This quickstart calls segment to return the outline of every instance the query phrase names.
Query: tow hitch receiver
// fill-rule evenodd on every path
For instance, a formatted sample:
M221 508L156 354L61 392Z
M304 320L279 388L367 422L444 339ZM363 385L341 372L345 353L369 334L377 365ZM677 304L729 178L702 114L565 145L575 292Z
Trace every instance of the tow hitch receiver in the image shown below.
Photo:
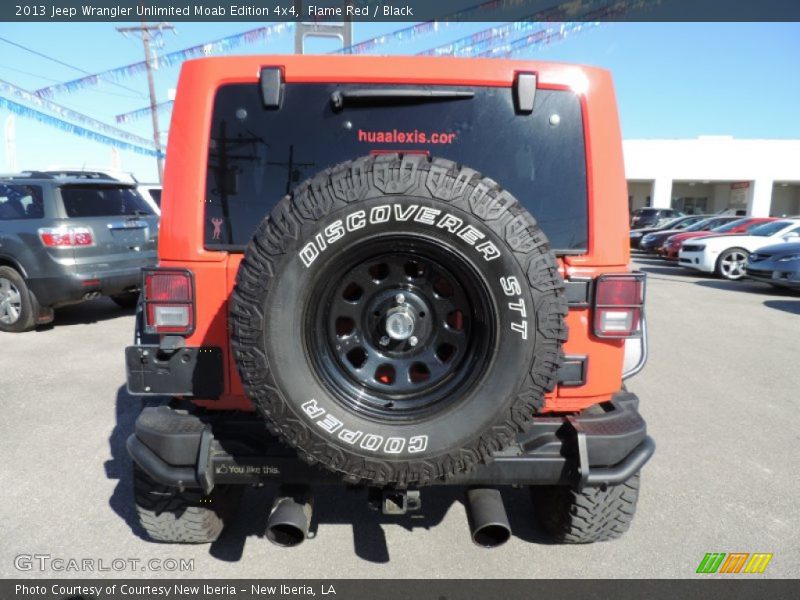
M413 490L384 489L371 487L369 489L368 498L369 506L374 510L379 510L385 515L399 516L411 512L420 510L422 505L420 491Z

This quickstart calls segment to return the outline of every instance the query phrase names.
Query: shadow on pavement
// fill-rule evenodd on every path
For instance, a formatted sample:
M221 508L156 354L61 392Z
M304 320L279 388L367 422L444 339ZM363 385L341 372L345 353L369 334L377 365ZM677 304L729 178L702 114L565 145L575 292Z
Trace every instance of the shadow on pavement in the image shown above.
M102 297L77 304L62 307L55 310L55 318L52 323L37 327L36 331L47 331L54 327L91 324L135 314L135 309L124 309L118 306L110 299Z
M787 312L791 314L800 315L800 300L766 300L763 304L767 307L777 310Z
M310 536L316 536L320 525L348 525L352 527L354 554L367 562L384 563L390 562L390 549L387 543L384 526L400 526L410 531L417 528L431 529L440 524L452 507L458 503L464 504L466 486L427 487L422 489L422 510L401 516L386 516L369 508L366 489L343 485L313 486L314 508ZM133 498L132 463L125 445L142 408L162 402L162 398L143 399L129 395L124 385L118 389L116 401L116 424L109 439L111 458L104 463L106 478L118 481L109 500L110 507L130 527L131 533L142 539L147 537L137 518ZM247 488L234 521L227 526L219 539L209 546L210 555L222 561L237 562L242 558L248 538L261 538L258 543L267 543L265 532L268 515L278 488L276 484L268 484L262 487ZM543 544L549 543L548 538L534 524L532 505L528 489L505 487L501 490L513 535L524 541ZM468 522L464 519L463 529L464 543L471 543ZM333 529L325 528L321 535L334 535ZM312 538L305 543L314 544Z
M111 458L104 463L107 479L118 480L108 504L113 511L123 519L131 529L132 533L143 539L147 539L145 533L138 520L134 506L133 493L132 461L126 449L126 440L133 431L136 418L144 407L150 404L157 404L162 400L157 398L144 400L139 397L131 396L124 385L118 389L115 406L116 422L109 439L109 443Z
M716 280L700 281L694 282L698 285L705 287L728 291L732 291L745 292L763 295L782 296L789 296L793 294L790 290L771 286L767 284L749 280L732 281L717 279Z

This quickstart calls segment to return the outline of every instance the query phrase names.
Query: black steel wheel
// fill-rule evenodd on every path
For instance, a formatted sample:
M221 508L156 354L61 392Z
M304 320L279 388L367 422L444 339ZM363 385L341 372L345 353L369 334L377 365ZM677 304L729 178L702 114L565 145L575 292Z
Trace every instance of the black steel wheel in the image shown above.
M424 239L398 237L369 243L336 259L343 267L310 296L306 321L306 343L320 375L345 405L355 411L378 418L406 420L421 417L457 401L482 372L494 340L493 308L486 289L459 256Z

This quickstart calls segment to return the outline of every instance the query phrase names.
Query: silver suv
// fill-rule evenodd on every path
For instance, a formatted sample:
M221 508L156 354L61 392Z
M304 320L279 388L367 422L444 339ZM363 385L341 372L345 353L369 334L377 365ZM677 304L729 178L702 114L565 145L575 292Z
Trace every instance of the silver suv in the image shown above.
M79 302L102 295L109 296L120 306L130 308L135 306L141 281L140 268L156 264L158 218L133 185L114 180L100 173L86 172L78 173L26 172L20 174L0 176L0 331L21 332L53 320L53 308Z

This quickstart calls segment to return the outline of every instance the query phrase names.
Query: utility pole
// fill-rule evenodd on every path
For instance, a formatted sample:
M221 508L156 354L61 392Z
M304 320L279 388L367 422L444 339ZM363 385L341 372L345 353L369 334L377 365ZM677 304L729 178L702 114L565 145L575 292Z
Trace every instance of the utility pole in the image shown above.
M337 23L332 23L302 21L297 24L295 30L295 54L304 54L304 42L307 37L328 37L337 38L341 41L343 49L352 46L353 32L352 17L348 13L347 8L353 4L353 0L342 0L344 16L344 21ZM294 6L297 14L302 15L304 8L304 4L303 0L294 0Z
M163 174L162 143L160 137L158 114L158 106L153 74L153 58L151 46L151 42L154 38L154 31L156 36L160 35L164 30L174 30L173 26L164 22L152 25L142 20L141 26L127 27L118 27L117 31L125 35L132 33L141 37L143 43L150 101L150 109L152 120L154 145L157 153L158 182L162 184Z

